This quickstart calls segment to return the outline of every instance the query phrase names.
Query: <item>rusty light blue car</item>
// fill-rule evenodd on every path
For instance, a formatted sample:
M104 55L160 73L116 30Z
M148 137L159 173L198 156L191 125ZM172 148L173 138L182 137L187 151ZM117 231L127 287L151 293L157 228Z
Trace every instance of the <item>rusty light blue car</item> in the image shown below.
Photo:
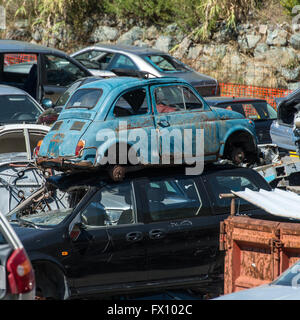
M142 130L146 133L149 144L146 162L152 164L151 159L157 157L161 159L169 156L172 160L177 154L178 150L171 137L170 149L162 149L162 137L164 133L176 129L175 132L180 133L185 129L191 129L192 134L188 145L192 145L191 154L195 156L197 139L194 134L196 129L204 129L204 160L213 162L221 158L231 159L236 163L240 162L253 161L257 154L257 140L253 122L236 112L210 107L192 86L183 79L170 77L148 79L131 77L116 77L92 82L82 86L75 91L66 103L59 117L49 132L36 149L37 163L41 166L58 168L62 171L79 168L83 169L102 166L101 161L112 147L117 147L113 150L134 148L134 144L124 137L124 132L129 134L134 130ZM114 138L108 135L106 139L99 141L98 136L107 131L118 133ZM141 154L136 149L136 158L141 161Z

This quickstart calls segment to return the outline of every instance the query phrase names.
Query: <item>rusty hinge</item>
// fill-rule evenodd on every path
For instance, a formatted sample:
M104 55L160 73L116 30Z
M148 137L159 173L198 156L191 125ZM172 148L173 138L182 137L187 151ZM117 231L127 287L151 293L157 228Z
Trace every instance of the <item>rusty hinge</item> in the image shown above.
M274 252L282 248L283 246L283 244L281 240L277 239L270 239L269 244L271 248L272 252Z
M226 226L225 222L224 221L220 223L220 231L219 246L219 250L222 251L226 251L228 249L227 245L227 241Z

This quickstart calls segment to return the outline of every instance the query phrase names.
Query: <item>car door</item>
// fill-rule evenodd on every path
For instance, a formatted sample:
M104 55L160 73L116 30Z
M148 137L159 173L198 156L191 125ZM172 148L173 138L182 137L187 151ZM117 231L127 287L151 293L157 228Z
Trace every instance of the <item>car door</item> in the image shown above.
M105 122L106 127L113 130L119 135L116 138L120 146L128 147L130 146L129 150L120 148L119 152L121 163L126 164L128 159L131 164L137 164L136 160L136 156L139 157L141 162L148 163L158 163L158 149L154 124L154 119L151 108L148 86L142 86L132 89L123 91L113 103Z
M143 230L143 223L139 222L137 215L134 192L131 182L126 182L114 185L108 185L97 191L86 206L80 211L80 220L83 225L82 230L79 237L73 241L74 250L77 254L72 256L78 263L72 266L74 283L78 290L84 292L98 291L99 287L108 285L121 286L125 283L129 283L146 280L145 261L146 257Z
M44 54L42 58L42 67L43 73L42 82L44 90L44 97L51 99L55 103L68 86L80 78L85 77L91 75L88 71L84 71L83 67L80 67L71 61L64 57L53 54Z
M284 123L282 120L278 119L279 120L275 121L271 124L270 133L271 138L273 143L274 143L280 148L288 150L292 150L296 151L296 147L295 142L296 140L293 131L293 125Z
M218 242L211 232L217 229L216 222L211 219L212 218L207 198L202 187L198 185L197 179L186 176L181 177L157 178L145 178L137 181L137 196L143 205L141 208L145 220L147 253L147 259L148 281L179 279L192 277L205 278L214 263Z
M163 161L167 164L169 158L180 162L184 154L185 159L194 157L203 153L199 147L201 143L201 133L200 129L204 129L203 144L204 142L203 151L207 160L216 160L220 145L217 128L219 119L215 113L202 101L197 97L189 87L179 84L174 85L163 85L151 86L151 97L154 104L154 112L155 124L158 136L159 144L159 151ZM187 138L191 131L192 135L187 140L188 143L185 143L185 134Z

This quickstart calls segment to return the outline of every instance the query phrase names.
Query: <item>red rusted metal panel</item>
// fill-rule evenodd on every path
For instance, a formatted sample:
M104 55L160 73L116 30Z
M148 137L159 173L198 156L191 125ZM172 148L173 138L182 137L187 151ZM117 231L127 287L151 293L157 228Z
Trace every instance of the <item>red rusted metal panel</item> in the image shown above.
M224 281L224 294L230 293L260 285L271 281L279 275L280 269L280 235L279 222L267 221L238 216L231 216L221 224L220 244L220 249L226 250L225 260Z

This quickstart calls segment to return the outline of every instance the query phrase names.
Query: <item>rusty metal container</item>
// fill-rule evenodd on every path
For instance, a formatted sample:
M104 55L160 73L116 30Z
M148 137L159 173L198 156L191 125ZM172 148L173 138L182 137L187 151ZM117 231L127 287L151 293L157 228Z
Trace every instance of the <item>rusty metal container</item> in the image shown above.
M243 216L234 216L232 215L220 224L220 250L225 250L224 290L224 294L235 292L271 282L290 266L300 259L300 223L284 223L255 219Z

